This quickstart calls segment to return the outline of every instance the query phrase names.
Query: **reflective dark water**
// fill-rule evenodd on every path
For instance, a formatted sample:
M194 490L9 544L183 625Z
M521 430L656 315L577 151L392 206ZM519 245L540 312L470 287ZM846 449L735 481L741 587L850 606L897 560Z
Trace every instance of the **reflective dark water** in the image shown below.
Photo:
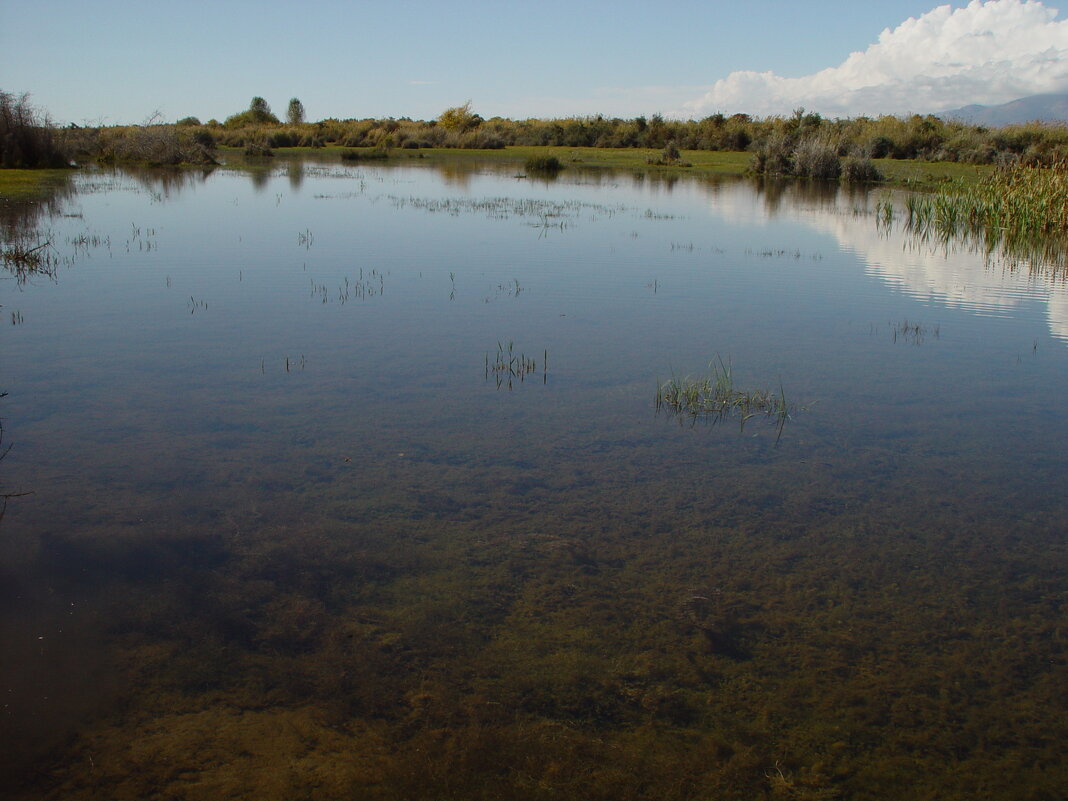
M517 178L511 170L286 162L259 172L79 174L71 194L21 221L53 244L55 273L0 281L3 445L0 488L9 498L0 528L0 763L10 797L62 799L447 799L1060 798L1067 783L1066 597L1068 290L1059 272L911 239L872 213L883 193L568 171L551 183ZM672 377L707 375L711 360L729 362L738 387L782 391L793 410L781 433L764 416L714 421L656 412L657 386ZM493 369L510 348L530 372Z

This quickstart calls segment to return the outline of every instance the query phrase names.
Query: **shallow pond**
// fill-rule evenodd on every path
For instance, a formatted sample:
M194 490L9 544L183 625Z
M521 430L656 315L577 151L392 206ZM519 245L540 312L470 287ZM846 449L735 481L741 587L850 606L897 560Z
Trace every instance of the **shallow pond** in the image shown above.
M0 764L15 798L491 799L1058 798L1068 784L1068 711L1066 595L1068 295L1063 272L912 237L874 213L885 192L567 170L555 181L528 180L500 167L356 166L294 160L268 168L191 173L86 172L31 224L50 245L53 275L7 273L0 287L3 369L1 490L10 497L0 527ZM712 362L729 368L738 391L768 390L787 401L789 418L673 414L655 401L665 380L707 376Z

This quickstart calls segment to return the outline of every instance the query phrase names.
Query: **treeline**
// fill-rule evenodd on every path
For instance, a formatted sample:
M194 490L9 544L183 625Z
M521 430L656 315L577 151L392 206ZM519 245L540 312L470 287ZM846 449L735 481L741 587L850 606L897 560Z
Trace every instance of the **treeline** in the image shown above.
M1068 126L1035 123L997 128L988 128L928 115L864 117L832 120L800 109L790 116L757 118L744 114L715 114L700 120L670 120L658 115L625 119L600 116L547 119L512 120L498 117L483 119L467 105L446 110L437 120L385 119L328 119L313 123L246 124L242 115L200 126L194 117L181 122L206 129L217 144L230 147L265 146L272 148L321 146L415 148L502 148L511 145L622 148L666 148L670 143L683 150L759 151L763 148L813 139L830 146L841 156L946 161L986 164L1012 157L1031 163L1050 163L1068 156Z
M864 117L833 120L799 109L789 116L757 118L744 114L715 114L699 120L669 120L660 115L622 119L602 116L515 120L496 117L485 119L472 111L470 103L445 110L435 120L389 119L329 119L306 123L304 107L297 98L290 99L284 121L275 116L263 98L255 97L248 108L220 122L189 117L165 125L157 115L141 125L127 126L54 128L28 105L27 99L0 92L0 159L3 166L47 166L75 160L159 164L212 163L216 146L242 147L250 154L268 155L275 148L332 146L387 149L451 148L494 149L512 146L590 147L753 152L754 171L823 177L839 157L846 171L871 159L894 158L986 164L1009 160L1038 165L1055 163L1068 157L1068 126L1036 123L992 129L928 115Z

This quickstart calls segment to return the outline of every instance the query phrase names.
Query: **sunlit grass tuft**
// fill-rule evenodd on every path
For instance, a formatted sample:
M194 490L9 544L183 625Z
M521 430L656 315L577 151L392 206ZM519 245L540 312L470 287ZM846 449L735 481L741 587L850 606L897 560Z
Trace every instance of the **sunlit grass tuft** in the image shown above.
M761 416L777 420L780 435L791 410L781 384L778 393L764 389L742 389L735 385L731 362L718 356L709 365L710 375L701 377L674 377L658 385L656 400L656 411L666 410L669 414L720 421L729 418L737 418L741 429L753 417Z

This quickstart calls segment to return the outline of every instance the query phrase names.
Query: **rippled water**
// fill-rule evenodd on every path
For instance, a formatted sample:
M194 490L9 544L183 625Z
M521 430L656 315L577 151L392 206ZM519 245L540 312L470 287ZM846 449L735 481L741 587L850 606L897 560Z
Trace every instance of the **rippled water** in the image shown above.
M268 170L181 174L88 173L35 225L54 247L56 275L3 281L2 488L10 497L0 529L0 681L4 770L20 798L1057 798L1068 784L1065 583L1068 290L1058 272L916 240L872 213L883 193L569 170L554 182L528 181L500 168L360 167L296 160ZM793 411L779 437L774 420L677 418L656 409L657 386L670 377L706 375L712 359L730 364L738 387L783 392ZM494 368L509 352L532 366L525 376Z

